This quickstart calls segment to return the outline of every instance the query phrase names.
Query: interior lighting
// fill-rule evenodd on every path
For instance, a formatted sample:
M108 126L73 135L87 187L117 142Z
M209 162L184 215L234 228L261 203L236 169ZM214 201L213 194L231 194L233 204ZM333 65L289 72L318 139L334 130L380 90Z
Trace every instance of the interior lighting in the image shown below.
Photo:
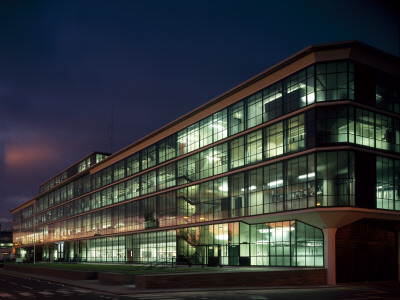
M305 244L309 247L318 247L322 246L322 243L315 241L310 241Z
M221 185L218 189L221 191L227 192L228 190L228 186L224 185L222 187Z
M282 97L282 93L277 93L273 95L264 99L264 103L268 103L276 100L277 99Z
M279 227L274 230L278 231L282 231L285 232L294 231L295 229L295 227Z
M311 178L315 177L315 172L313 172L311 173L298 176L299 179L305 179L308 178L306 177Z
M270 229L269 228L259 229L259 232L261 233L265 233L276 232L274 231L279 232L287 232L291 231L290 232L295 230L295 227L279 227Z
M213 124L212 127L218 129L223 129L223 126L217 124Z
M270 182L269 184L268 182L268 186L272 188L274 187L278 187L283 185L283 180L281 179L279 180Z
M227 240L228 238L228 234L218 234L220 235L216 235L215 238L218 240Z
M260 241L256 241L256 244L269 244L269 241L263 240L258 240Z
M290 93L291 93L299 89L300 89L300 88L305 90L306 86L306 85L302 83L297 83L299 84L296 84L290 87L288 87L287 92Z
M251 190L255 190L258 188L255 186L251 186L247 189L251 191ZM245 188L242 188L241 191L244 192L245 190Z

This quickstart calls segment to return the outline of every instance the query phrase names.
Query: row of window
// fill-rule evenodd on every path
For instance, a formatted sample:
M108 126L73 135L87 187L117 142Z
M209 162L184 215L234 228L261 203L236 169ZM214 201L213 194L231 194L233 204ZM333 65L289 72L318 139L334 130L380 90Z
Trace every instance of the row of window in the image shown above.
M224 173L230 170L259 162L283 154L305 149L305 116L302 114L270 126L264 130L259 130L225 143L213 147L143 174L111 187L99 191L85 198L90 205L84 205L85 211L102 207L130 199L160 191L173 187ZM76 181L62 187L44 196L37 200L36 211L39 212L47 209L90 191L90 175L85 175ZM116 180L112 173L105 173L104 175L111 183ZM71 215L69 214L52 214L54 220ZM80 202L83 200L78 200L65 204L67 212L69 207L73 206L76 201Z
M49 180L43 184L39 186L39 193L42 193L52 188L66 180L71 177L85 170L104 159L108 156L108 154L100 153L93 153L93 154L77 163L76 164L65 171Z
M108 205L187 183L224 173L230 170L252 164L284 154L306 149L306 133L317 132L316 141L308 136L309 147L316 143L320 145L335 143L353 143L384 150L400 152L400 131L399 120L390 117L360 109L346 106L335 106L327 108L318 108L307 113L308 124L305 123L306 115L302 114L268 126L263 130L256 131L200 152L131 179L126 182L98 192L93 195L96 204L86 210L103 207ZM90 176L86 175L75 182L61 188L38 200L38 212L90 191ZM117 169L103 174L109 184L124 177L119 175L125 170L118 165ZM310 120L317 118L315 124Z
M319 108L315 111L317 120L316 125L316 141L318 145L322 145L334 143L349 143L400 153L400 119L392 118L388 116L362 109L349 106L334 106L327 108Z
M320 101L347 99L354 99L354 64L349 62L334 62L330 63L320 63L303 70L245 99L226 108L135 154L93 175L90 179L82 178L58 190L42 206L40 199L36 209L40 211L76 197L147 169L180 155L190 152L252 127L268 121L304 106ZM324 118L319 117L317 140L354 142L353 136L357 138L356 143L381 149L399 151L399 123L384 115L380 115L380 129L371 124L371 117L375 114L357 109L357 118L358 127L354 128L355 122L342 126L343 118L339 117L338 122L330 124L336 120L327 118L324 125ZM283 154L283 123L278 123L272 126L268 127L270 139L265 146L266 150L265 158ZM290 119L294 123L298 122L298 126L291 124L287 127L295 127L288 133L286 153L304 148L304 126L300 127L304 120ZM397 95L395 81L376 80L380 82L379 90L385 90L385 103L392 103ZM34 207L27 207L22 212L23 218L32 214ZM262 156L261 151L257 151L249 160L259 161ZM235 151L239 152L244 148L243 141L235 140L238 144ZM233 162L230 167L234 168L240 164L240 159L237 163ZM351 137L342 133L346 130ZM16 214L15 221L20 218ZM323 115L318 111L317 116ZM256 143L262 143L260 139ZM361 111L362 117L358 116ZM377 127L379 122L377 118Z
M173 135L163 140L156 145L151 146L141 151L139 160L139 153L132 157L133 164L131 174L151 167L157 163L162 163L175 157L203 147L244 130L274 119L285 114L316 102L347 99L354 100L354 63L344 61L342 62L318 63L308 68L298 72L231 106L227 109L222 110L180 131L177 136ZM382 72L375 72L375 100L376 107L396 113L400 113L400 88L398 79ZM72 168L75 174L82 171L105 158L105 154L98 154L93 158L91 157L81 161ZM71 176L67 170L40 187L40 193L48 190Z
M85 197L65 205L57 207L40 214L36 218L36 223L33 227L33 218L28 218L22 222L22 230L27 230L23 235L29 235L30 229L34 227L43 234L46 241L53 241L78 237L86 237L95 234L109 234L140 230L155 227L162 227L207 221L219 220L228 218L262 214L320 206L354 206L354 170L351 163L354 159L354 152L341 151L337 152L322 152L296 158L209 181L162 194L155 197L146 198L97 211L90 213L90 207L95 205L96 197ZM56 222L57 225L42 225L85 212L87 214ZM53 228L55 232L50 232L48 228ZM19 232L18 227L15 232Z
M48 261L59 260L73 262L79 261L90 262L98 262L141 263L154 261L177 262L190 262L194 264L215 265L252 265L275 266L323 266L323 235L321 230L301 222L292 220L291 221L273 222L251 225L241 222L225 223L184 228L181 229L112 237L90 239L86 241L68 242L55 244L52 248L44 244L42 254L42 261Z
M396 160L383 157L377 157L376 164L376 190L377 208L381 209L400 210L400 160Z

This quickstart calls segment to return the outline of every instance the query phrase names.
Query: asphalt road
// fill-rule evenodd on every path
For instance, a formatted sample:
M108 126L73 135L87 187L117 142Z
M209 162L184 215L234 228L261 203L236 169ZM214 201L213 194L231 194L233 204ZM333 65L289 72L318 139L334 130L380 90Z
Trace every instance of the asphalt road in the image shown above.
M61 284L45 281L0 273L0 299L75 299L114 299L113 295L76 287L65 286Z
M141 294L131 295L130 298L144 300L148 299L177 300L183 299L224 300L262 299L275 300L358 300L400 300L400 283L386 284L381 284L372 285L340 286L331 287L311 288L270 289L242 290L231 291L233 290L221 291L188 292L161 294Z
M83 288L64 285L47 281L40 280L0 273L0 299L89 299L110 299L114 300L121 299L137 299L144 300L148 299L171 300L189 299L216 300L239 300L247 299L288 300L336 300L340 299L345 300L400 300L400 282L385 282L369 284L344 285L307 288L303 287L289 288L271 288L253 289L206 291L191 291L135 294L125 295L115 295Z

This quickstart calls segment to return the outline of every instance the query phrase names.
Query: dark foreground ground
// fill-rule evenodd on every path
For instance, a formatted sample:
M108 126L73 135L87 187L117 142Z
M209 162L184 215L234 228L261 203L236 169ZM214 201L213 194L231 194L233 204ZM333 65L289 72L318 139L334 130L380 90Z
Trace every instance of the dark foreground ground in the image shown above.
M0 274L0 299L139 299L143 300L148 299L210 299L227 299L231 300L238 299L267 299L271 300L290 299L303 300L320 299L325 300L348 299L360 300L363 299L384 299L382 300L400 299L400 282L392 282L361 283L332 286L325 285L311 286L286 286L263 288L233 288L227 289L221 288L205 289L157 290L138 291L131 286L123 286L105 287L100 289L96 289L96 285L86 281L81 284L70 285L65 283L46 280L31 277L29 274L12 274L1 269Z

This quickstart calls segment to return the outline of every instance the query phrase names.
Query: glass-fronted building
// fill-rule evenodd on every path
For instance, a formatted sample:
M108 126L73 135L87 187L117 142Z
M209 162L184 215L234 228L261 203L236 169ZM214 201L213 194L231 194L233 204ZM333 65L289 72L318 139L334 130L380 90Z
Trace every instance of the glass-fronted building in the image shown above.
M326 267L329 283L354 280L397 279L399 270L400 188L400 141L399 58L354 41L311 46L114 154L93 153L41 185L37 196L12 211L14 219L14 243L18 246L17 253L26 260L57 261L138 263L161 261L193 264L246 266Z

